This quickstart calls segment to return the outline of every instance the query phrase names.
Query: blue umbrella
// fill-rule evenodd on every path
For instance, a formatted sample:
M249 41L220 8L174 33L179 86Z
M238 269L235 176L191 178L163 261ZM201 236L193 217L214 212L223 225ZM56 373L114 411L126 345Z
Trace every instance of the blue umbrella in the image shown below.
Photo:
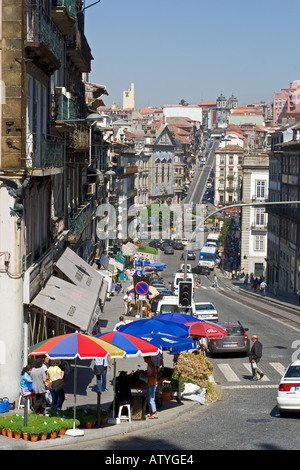
M141 336L141 340L142 339L160 348L160 349L169 351L172 354L193 349L196 349L197 345L195 340L185 338L181 338L173 336L168 334L156 333L151 333L153 334L148 334Z
M187 338L189 335L189 327L179 324L164 321L160 321L155 319L142 319L140 320L134 321L125 325L122 325L119 329L119 331L136 336L141 337L146 334L159 333L167 334L183 338Z
M194 316L181 313L177 312L174 312L170 313L160 314L155 316L155 320L159 320L165 321L174 322L178 324L183 324L187 322L196 321L203 321Z

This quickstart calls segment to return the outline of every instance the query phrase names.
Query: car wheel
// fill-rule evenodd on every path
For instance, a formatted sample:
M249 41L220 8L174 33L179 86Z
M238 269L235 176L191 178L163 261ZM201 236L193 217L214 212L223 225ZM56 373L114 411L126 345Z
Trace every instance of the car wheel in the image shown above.
M281 417L287 417L289 414L290 413L285 410L279 410L279 413Z

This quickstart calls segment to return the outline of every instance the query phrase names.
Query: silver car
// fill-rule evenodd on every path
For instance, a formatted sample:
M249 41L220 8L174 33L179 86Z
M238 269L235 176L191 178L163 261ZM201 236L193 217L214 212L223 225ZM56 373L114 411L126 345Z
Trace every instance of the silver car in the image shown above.
M248 355L250 351L250 341L246 332L249 329L243 327L240 322L233 322L229 323L222 323L221 326L226 329L227 335L220 339L208 339L208 347L210 352L212 356L216 354L235 353L240 353L244 355Z
M167 244L164 248L164 253L167 254L174 254L174 248L172 246L168 245L167 247Z
M199 319L208 321L213 322L218 322L218 313L216 309L212 303L210 302L195 302L195 311L194 316L198 318Z

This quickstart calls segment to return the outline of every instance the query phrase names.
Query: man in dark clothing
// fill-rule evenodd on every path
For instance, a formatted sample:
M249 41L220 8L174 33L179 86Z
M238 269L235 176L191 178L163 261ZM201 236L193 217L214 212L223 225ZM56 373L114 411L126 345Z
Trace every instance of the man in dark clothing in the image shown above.
M250 360L253 379L255 381L259 380L258 375L259 375L261 381L264 375L263 372L259 369L257 365L260 360L262 356L262 346L261 342L258 341L258 339L257 335L253 335L251 338L253 345L250 352L249 360Z

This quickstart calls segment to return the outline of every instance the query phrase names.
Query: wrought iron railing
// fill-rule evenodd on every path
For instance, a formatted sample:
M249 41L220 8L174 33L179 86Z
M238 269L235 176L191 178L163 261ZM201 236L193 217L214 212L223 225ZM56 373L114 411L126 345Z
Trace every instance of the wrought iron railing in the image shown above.
M27 42L43 42L52 52L56 57L56 58L62 62L63 55L62 42L62 37L58 30L52 21L46 13L39 1L32 1L27 3Z
M62 93L56 93L52 95L52 119L56 121L61 121L76 120L77 117L76 106L75 102Z
M76 18L76 0L52 0L52 4L55 8L55 6L60 6L58 7L64 6L68 11L70 17L75 18Z
M52 136L46 135L41 134L37 136L36 134L30 133L26 135L26 160L25 164L26 168L46 168L63 167L64 165L65 144L62 140Z
M69 241L76 241L80 236L83 231L88 225L95 214L96 210L96 203L94 199L91 199L89 202L81 206L72 212L69 217Z

